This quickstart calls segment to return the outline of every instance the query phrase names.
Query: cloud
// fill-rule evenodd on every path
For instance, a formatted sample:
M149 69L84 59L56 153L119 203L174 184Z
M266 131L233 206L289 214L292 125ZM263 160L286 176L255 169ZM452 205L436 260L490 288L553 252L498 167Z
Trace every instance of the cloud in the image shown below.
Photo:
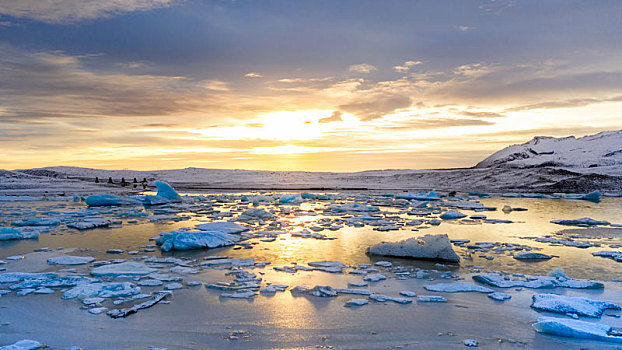
M360 64L352 65L349 67L349 71L352 72L356 73L367 74L373 71L376 71L377 69L376 67L370 64L367 64L363 63L365 64Z
M414 129L418 130L425 129L432 129L456 127L467 126L483 126L494 125L494 123L479 119L470 119L448 118L428 118L424 119L414 119L408 121L393 123L382 128L391 130L402 129Z
M0 3L0 14L7 15L12 17L33 19L38 21L56 24L62 24L80 22L80 21L112 16L128 12L143 11L170 6L177 0L2 0Z
M464 32L469 31L475 29L475 27L463 25L459 25L461 26L457 26L457 29L460 31Z
M422 61L407 61L402 65L394 66L393 69L398 72L401 73L405 73L409 71L412 66L419 65L423 63Z
M411 106L411 99L406 96L394 95L388 94L386 95L379 95L349 103L341 105L338 108L343 111L351 113L359 117L364 121L368 121L382 117L382 116L393 112L401 108L405 108Z
M216 91L228 91L232 90L228 87L228 83L223 81L215 80L206 80L203 85L206 89Z
M499 113L486 111L483 112L465 111L461 113L461 115L470 117L483 118L502 118L507 117L504 115Z
M244 77L253 78L259 78L263 77L263 75L259 73L255 72L249 72L244 75Z
M342 113L339 111L334 111L329 117L320 119L318 122L321 123L326 123L331 122L342 121Z

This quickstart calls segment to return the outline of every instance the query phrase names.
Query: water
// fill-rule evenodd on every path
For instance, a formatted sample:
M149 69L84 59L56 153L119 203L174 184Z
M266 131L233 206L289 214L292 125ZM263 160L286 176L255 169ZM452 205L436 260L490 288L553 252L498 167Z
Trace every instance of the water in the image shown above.
M421 228L417 232L411 231L412 226L404 226L398 231L379 232L368 226L360 228L345 226L337 231L325 230L321 233L336 240L322 240L294 237L287 232L282 234L273 242L263 242L258 239L251 239L254 249L236 249L232 247L214 249L163 253L159 249L144 254L194 258L201 258L208 255L224 255L243 258L253 257L258 261L267 261L276 266L322 260L337 260L349 265L372 262L380 259L366 255L367 247L383 241L395 241L426 234L446 233L451 239L468 239L473 242L497 242L521 244L540 249L543 253L559 256L548 261L534 262L517 261L507 254L477 253L471 255L472 260L463 259L460 266L448 265L450 269L465 273L473 265L495 270L531 274L543 274L558 266L575 278L586 278L606 281L620 278L621 264L612 260L592 256L591 252L603 250L617 250L607 247L612 244L622 244L622 230L615 230L604 237L598 237L588 240L603 246L584 249L540 243L526 237L541 237L552 235L561 230L571 228L550 223L551 220L587 217L618 223L622 212L622 198L607 198L598 203L575 200L514 198L495 197L480 200L484 205L498 208L498 210L481 212L491 219L513 220L512 224L465 223L460 220L443 220L441 225ZM214 220L211 210L238 213L253 205L240 203L239 197L247 193L205 194L210 203L197 203L190 206L174 205L167 207L145 208L147 214L171 212L175 216L189 216L188 220L176 222L154 223L143 218L119 218L120 213L125 212L130 208L105 208L87 209L83 203L65 202L28 202L0 203L2 214L1 226L8 226L17 219L34 216L66 219L70 213L81 211L120 220L123 227L95 229L80 231L58 227L51 228L51 233L43 233L38 240L0 241L0 257L25 254L42 247L56 248L60 247L89 249L88 255L110 258L104 251L113 248L129 251L154 243L148 239L163 232ZM313 201L295 205L258 205L262 208L277 209L278 219L289 223L286 231L298 230L316 225L319 219L341 219L338 215L322 215L322 209L332 201ZM419 217L404 214L407 208L380 207L384 215L401 217L397 222L413 220ZM424 268L434 268L434 263L426 261L391 259L403 264ZM346 193L340 203L353 201L364 203L370 199ZM525 208L529 210L505 213L499 209L506 205ZM466 248L454 247L460 255L467 254ZM279 214L281 208L290 208L292 214ZM304 215L309 211L314 211L320 215ZM473 215L473 211L462 210L464 214ZM488 260L481 256L494 256L494 260ZM127 223L137 219L138 223Z

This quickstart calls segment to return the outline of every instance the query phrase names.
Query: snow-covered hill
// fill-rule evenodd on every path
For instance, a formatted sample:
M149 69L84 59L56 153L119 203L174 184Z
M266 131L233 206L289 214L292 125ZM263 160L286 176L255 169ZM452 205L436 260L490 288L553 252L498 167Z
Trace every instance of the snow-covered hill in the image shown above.
M539 136L523 144L509 146L493 154L476 165L476 168L493 168L497 167L506 168L558 168L581 173L592 173L612 175L622 175L622 130L616 131L607 131L578 138L572 136L561 138Z

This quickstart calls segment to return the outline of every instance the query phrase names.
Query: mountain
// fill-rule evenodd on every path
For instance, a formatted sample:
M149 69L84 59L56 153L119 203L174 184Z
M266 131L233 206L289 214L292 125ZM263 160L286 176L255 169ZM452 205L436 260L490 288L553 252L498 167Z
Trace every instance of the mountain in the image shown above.
M581 173L590 173L610 175L622 175L622 130L616 131L607 131L578 138L571 136L561 138L538 136L525 143L517 145L512 145L496 152L476 165L475 168L513 168L517 169L540 168L556 168Z

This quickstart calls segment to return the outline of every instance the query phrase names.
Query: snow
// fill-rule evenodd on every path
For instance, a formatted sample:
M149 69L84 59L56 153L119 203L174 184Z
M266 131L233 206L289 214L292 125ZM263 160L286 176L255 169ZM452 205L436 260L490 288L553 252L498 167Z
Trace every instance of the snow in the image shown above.
M163 251L200 249L207 248L213 248L232 245L240 241L240 237L235 235L214 231L197 231L177 230L175 231L166 232L155 238L156 244L160 245Z
M50 265L80 265L90 263L96 259L92 257L72 256L59 256L47 259L47 263Z
M600 317L604 311L608 309L618 310L622 309L618 305L607 302L598 301L583 297L572 297L554 294L537 294L533 296L533 300L531 307L537 310L566 314L570 313L588 317Z
M142 263L132 262L123 262L125 263L113 264L105 265L97 267L91 270L91 275L96 276L102 276L113 277L122 275L131 276L144 276L156 271L156 269L148 266Z
M131 282L101 282L103 283L82 284L65 291L62 296L62 300L72 299L77 297L81 299L97 297L108 298L126 297L138 294L141 292L140 287L135 287Z
M453 250L452 246L446 234L441 234L437 235L426 235L422 237L413 238L393 243L380 243L369 248L368 252L373 255L404 257L419 259L435 259L453 262L459 262L460 258Z
M539 136L523 144L513 145L496 152L476 165L476 168L492 168L496 167L507 168L534 168L547 166L565 169L578 172L589 172L614 175L620 175L622 167L622 130L617 131L606 131L596 134L577 138L573 136L561 138Z
M434 292L456 293L463 292L468 292L491 293L495 291L493 290L476 284L460 282L461 283L441 283L426 285L424 287L426 290Z
M611 342L622 343L622 337L616 335L612 335L612 327L604 324L595 323L569 319L549 317L539 317L533 327L537 332L559 336L581 339L590 339Z

